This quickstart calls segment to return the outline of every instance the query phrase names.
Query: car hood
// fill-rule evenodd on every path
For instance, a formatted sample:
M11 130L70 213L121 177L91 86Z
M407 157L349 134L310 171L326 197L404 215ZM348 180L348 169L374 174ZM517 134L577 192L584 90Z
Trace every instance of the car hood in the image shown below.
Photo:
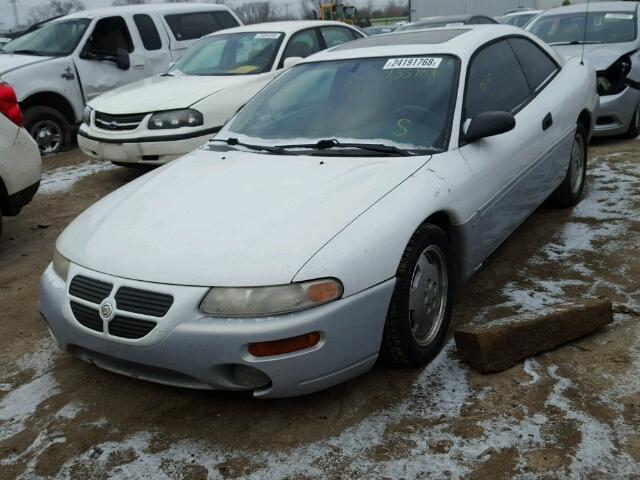
M234 76L158 76L147 78L107 92L89 102L89 106L98 111L115 115L119 114L140 113L186 108L206 97L226 88L243 83L257 77L253 75L238 75Z
M206 286L251 286L289 283L306 261L358 216L424 165L431 157L319 157L270 155L235 151L221 153L210 151L205 147L142 177L114 192L80 215L59 237L57 247L62 255L89 269L125 278L161 283Z
M585 58L593 67L597 71L605 70L621 57L625 54L633 51L638 48L633 41L628 43L602 44L590 44L584 45L584 54ZM582 56L582 51L583 45L557 45L553 47L561 54L567 58L578 57Z
M54 57L47 57L31 55L0 53L0 75L4 74L21 67L36 63L38 63L49 60Z

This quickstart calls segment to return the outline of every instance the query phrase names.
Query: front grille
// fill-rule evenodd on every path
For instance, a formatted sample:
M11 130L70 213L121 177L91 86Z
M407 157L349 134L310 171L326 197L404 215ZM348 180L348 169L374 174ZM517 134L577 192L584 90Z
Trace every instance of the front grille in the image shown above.
M79 275L76 275L70 283L69 291L70 295L74 296L93 303L100 304L104 299L108 297L112 289L112 284Z
M84 326L90 329L101 332L103 331L103 323L99 315L98 310L86 306L72 301L70 304L73 314L77 321Z
M119 310L157 317L162 317L167 313L173 302L173 297L170 295L143 290L127 287L121 287L115 295L115 299Z
M94 120L96 127L106 130L115 131L135 130L147 114L112 115L100 112L95 112Z
M149 333L156 326L155 322L144 320L125 317L117 316L108 323L108 331L110 335L123 338L132 339L138 339L143 337Z

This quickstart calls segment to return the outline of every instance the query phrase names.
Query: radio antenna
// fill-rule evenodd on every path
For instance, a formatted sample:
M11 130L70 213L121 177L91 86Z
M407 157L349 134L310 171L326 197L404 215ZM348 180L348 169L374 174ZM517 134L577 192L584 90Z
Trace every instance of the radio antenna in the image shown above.
M583 36L582 48L580 64L584 66L584 56L586 40L587 32L587 27L589 19L589 10L590 0L587 0L586 14L585 18Z

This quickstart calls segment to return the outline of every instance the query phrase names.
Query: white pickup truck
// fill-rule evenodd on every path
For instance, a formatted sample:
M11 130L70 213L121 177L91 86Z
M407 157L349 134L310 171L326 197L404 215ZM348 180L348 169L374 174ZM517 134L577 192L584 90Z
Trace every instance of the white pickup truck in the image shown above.
M224 5L185 3L168 4L148 4L87 10L57 18L37 25L0 49L0 81L5 81L13 86L24 115L25 127L37 142L43 155L58 153L70 142L76 125L81 123L85 103L108 90L167 71L170 63L179 59L186 49L203 35L242 24L236 15Z

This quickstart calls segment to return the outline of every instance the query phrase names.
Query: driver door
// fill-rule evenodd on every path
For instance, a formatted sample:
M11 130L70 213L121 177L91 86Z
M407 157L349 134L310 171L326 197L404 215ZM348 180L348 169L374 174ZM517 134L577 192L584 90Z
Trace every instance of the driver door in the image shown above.
M113 16L100 19L94 24L90 34L74 60L80 79L85 101L86 102L107 91L146 77L150 75L144 57L143 49L132 40L128 24L122 16ZM118 58L128 60L128 66L125 62L118 65Z

